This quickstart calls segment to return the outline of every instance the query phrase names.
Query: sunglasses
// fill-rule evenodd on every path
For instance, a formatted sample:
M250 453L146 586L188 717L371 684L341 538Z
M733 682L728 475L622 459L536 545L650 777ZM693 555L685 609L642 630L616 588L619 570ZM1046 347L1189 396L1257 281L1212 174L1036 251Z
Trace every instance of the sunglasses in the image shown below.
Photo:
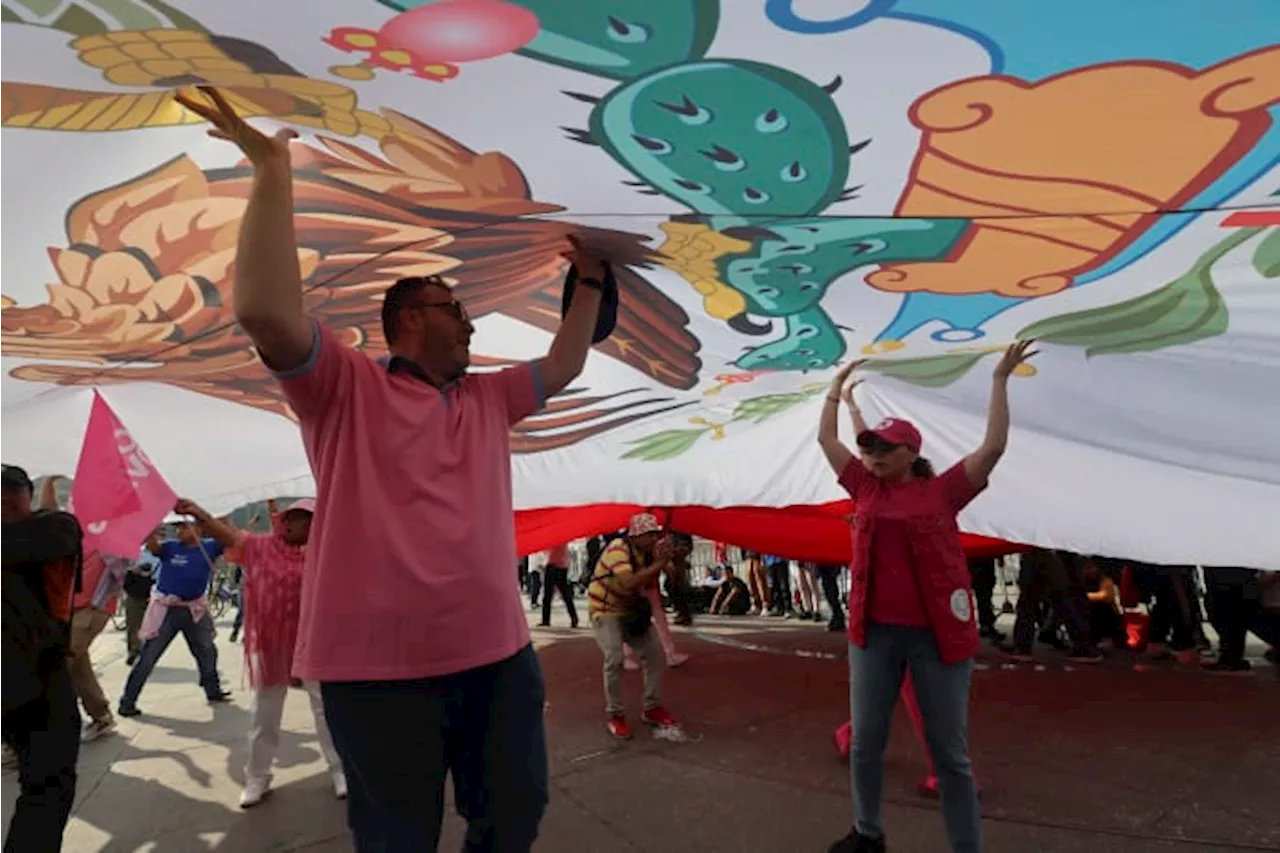
M889 442L876 436L869 436L864 439L860 439L857 443L860 450L871 455L881 455L891 453L902 445Z
M464 304L455 299L447 302L433 303L417 302L408 304L405 309L429 309L442 310L457 320L465 323L469 321L469 316Z

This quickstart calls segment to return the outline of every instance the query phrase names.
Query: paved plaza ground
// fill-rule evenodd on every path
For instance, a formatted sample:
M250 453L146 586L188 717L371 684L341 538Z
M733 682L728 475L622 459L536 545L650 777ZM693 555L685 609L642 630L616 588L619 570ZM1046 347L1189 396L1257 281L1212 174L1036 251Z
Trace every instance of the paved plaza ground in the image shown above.
M696 633L682 632L677 640L692 660L667 674L667 707L685 723L690 743L661 742L642 730L631 743L613 742L603 729L599 653L586 629L534 628L548 687L547 719L552 765L552 799L536 850L551 853L819 852L849 828L848 769L834 755L831 732L847 715L847 683L842 638L810 623L744 618L701 620ZM1280 849L1276 781L1280 776L1280 681L1267 663L1246 677L1217 676L1117 657L1097 666L1067 666L1051 652L1039 664L1009 666L991 652L983 657L974 684L971 745L982 788L986 847L992 853L1207 853ZM220 667L236 699L218 707L206 705L185 645L173 644L140 699L143 717L120 721L119 733L82 748L77 805L66 836L66 853L226 851L230 853L335 853L349 850L343 804L333 798L303 693L290 696L273 797L248 812L238 809L250 693L242 686L241 647L229 642L226 622L219 627ZM946 851L937 806L914 793L924 762L905 719L899 716L887 762L886 826L893 853ZM109 627L92 651L106 691L118 698L126 673L123 636ZM460 849L461 823L450 818L440 849ZM4 774L4 819L7 826L17 785L13 773ZM628 674L630 697L639 705L639 674Z

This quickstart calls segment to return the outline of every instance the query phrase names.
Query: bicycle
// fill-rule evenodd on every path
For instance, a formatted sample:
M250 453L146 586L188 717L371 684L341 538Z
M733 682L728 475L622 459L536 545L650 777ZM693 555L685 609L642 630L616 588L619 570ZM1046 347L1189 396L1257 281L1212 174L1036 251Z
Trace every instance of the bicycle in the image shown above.
M216 569L211 578L208 599L210 613L215 620L221 618L230 603L238 606L239 596L239 589L234 579L235 575L235 568L227 566L221 566Z

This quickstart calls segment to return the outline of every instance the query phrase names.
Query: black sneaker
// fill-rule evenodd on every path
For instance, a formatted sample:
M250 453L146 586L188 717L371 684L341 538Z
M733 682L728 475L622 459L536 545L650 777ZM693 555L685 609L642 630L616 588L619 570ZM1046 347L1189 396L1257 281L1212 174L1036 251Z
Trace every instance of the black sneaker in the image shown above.
M232 695L231 692L220 690L218 693L206 696L210 703L222 703L230 701Z
M127 704L121 703L118 707L117 712L118 716L123 717L130 718L139 716L141 713L140 709L134 704Z
M1202 662L1202 667L1205 671L1217 674L1223 674L1240 675L1249 674L1252 670L1251 664L1248 660L1228 661L1219 660Z
M871 838L859 834L856 830L852 830L849 834L830 846L828 853L886 853L886 846L884 837L876 838Z
M1068 656L1068 660L1075 663L1096 663L1101 662L1104 658L1103 654L1095 647L1082 645L1074 647Z

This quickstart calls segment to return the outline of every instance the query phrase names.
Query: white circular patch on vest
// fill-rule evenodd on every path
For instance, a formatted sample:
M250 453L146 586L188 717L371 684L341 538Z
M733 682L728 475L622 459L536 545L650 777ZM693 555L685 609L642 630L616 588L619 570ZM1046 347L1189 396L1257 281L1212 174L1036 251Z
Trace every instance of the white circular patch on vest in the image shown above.
M950 598L950 607L953 614L957 620L964 622L970 622L972 612L970 595L968 591L964 589L956 589L952 594Z

